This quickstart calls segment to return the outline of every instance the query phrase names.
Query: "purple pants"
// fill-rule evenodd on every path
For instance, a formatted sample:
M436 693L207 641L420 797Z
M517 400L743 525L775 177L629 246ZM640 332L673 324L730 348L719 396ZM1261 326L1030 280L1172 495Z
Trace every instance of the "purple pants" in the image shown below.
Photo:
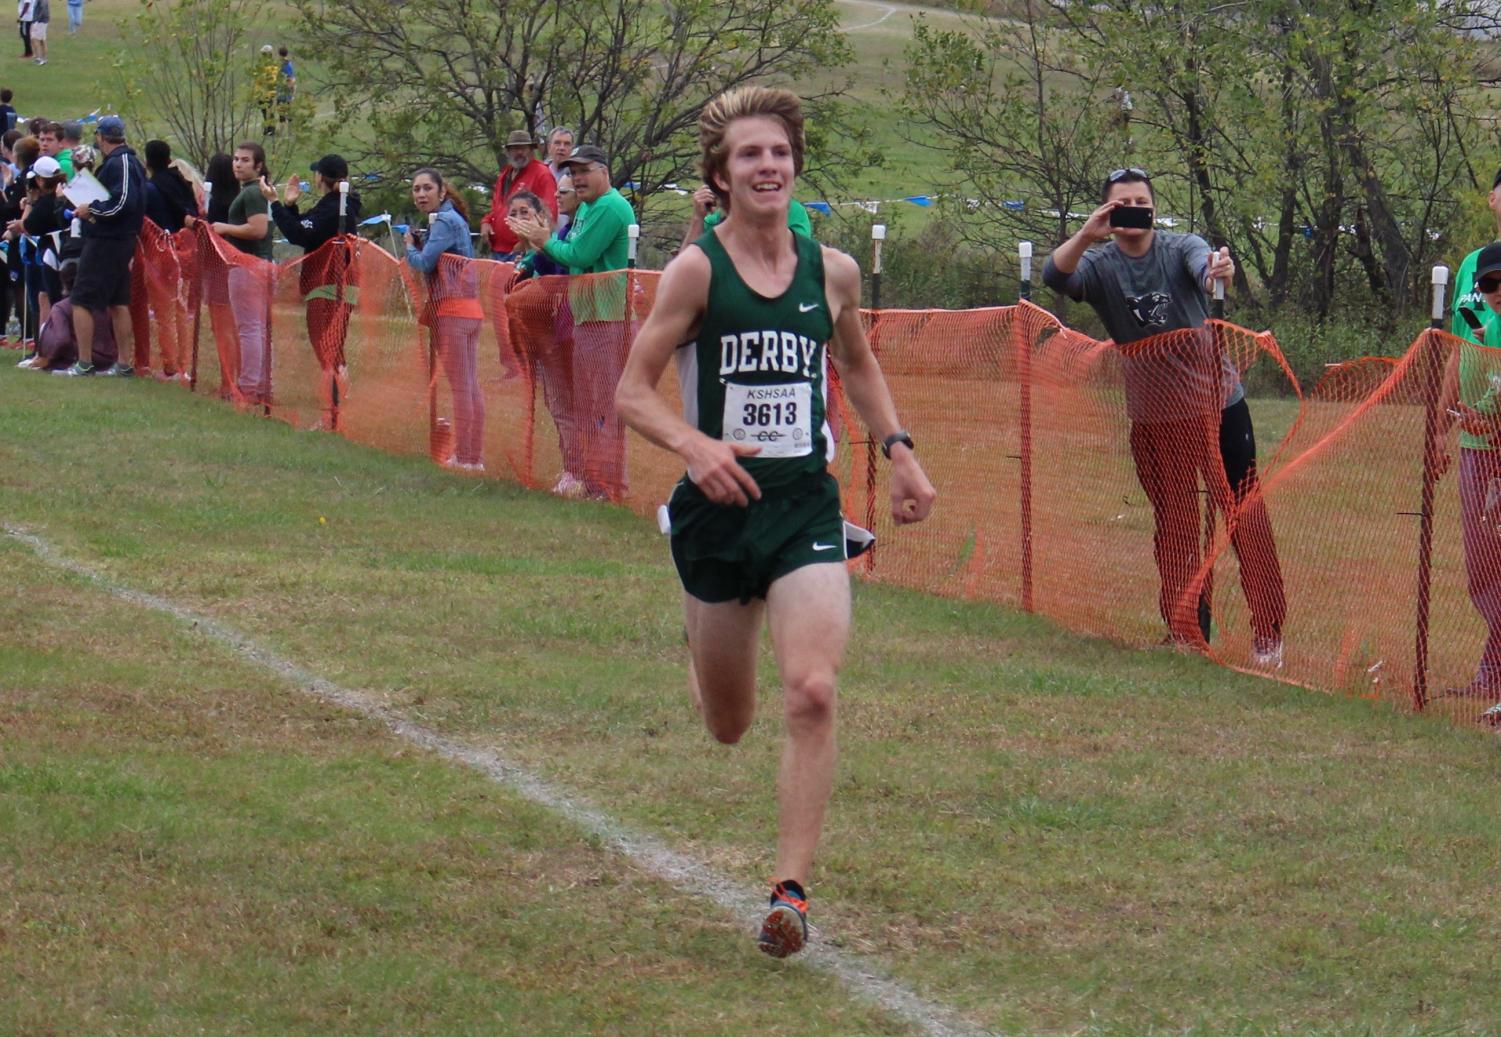
M1489 631L1477 675L1483 681L1501 681L1501 528L1484 517L1488 484L1493 480L1501 480L1501 451L1461 449L1459 453L1459 488L1462 512L1462 530L1469 596L1475 607L1485 621ZM1501 482L1497 482L1497 494L1501 496Z
M624 424L615 409L614 396L634 332L634 325L623 321L597 321L578 323L574 331L573 377L574 381L574 416L584 450L583 471L579 473L588 491L615 501L623 500L627 489Z
M483 321L476 318L440 316L435 319L433 331L437 354L452 392L455 458L459 463L478 463L482 462L485 410L478 376L477 349Z

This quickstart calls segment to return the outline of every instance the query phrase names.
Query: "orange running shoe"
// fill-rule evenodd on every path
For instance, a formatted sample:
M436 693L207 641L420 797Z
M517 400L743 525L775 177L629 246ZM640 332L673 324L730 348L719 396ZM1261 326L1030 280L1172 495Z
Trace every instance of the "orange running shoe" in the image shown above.
M765 953L777 958L784 958L797 953L805 946L808 938L807 914L808 904L800 885L789 880L775 884L771 894L771 909L762 924L758 939L758 946Z

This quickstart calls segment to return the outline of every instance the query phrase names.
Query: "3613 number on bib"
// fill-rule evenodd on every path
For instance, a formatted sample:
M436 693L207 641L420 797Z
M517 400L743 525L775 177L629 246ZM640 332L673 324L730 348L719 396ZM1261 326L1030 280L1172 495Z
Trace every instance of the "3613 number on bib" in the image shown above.
M726 382L722 438L726 441L761 447L758 457L777 458L805 456L813 451L811 396L811 386L807 382L751 386Z

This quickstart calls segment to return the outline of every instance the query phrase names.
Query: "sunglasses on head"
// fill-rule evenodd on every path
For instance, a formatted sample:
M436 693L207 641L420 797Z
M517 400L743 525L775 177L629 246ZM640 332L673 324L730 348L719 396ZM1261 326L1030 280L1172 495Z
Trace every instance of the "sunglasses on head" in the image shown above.
M1137 167L1128 167L1117 169L1109 173L1107 179L1107 183L1112 184L1128 177L1135 177L1150 180L1150 175L1144 170Z
M1494 293L1501 289L1501 276L1486 276L1476 280L1476 287L1483 293Z

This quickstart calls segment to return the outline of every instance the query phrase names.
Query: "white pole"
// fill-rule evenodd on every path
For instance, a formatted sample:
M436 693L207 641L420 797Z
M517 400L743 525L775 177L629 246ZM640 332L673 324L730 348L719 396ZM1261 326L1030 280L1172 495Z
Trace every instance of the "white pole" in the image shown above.
M1032 278L1033 243L1029 241L1019 241L1018 246L1018 252L1020 263L1020 281L1025 282L1030 282Z
M887 227L883 224L872 224L873 253L872 266L872 274L879 275L882 271L882 244L886 238Z
M1431 317L1435 327L1441 326L1444 317L1446 289L1449 281L1449 269L1443 265L1436 265L1432 270L1432 306Z
M339 228L341 233L343 232L343 222L346 216L348 198L350 187L349 182L345 180L341 180L338 184L339 198L338 212L340 220Z
M638 245L640 233L640 226L633 223L627 227L628 239L628 266L633 268L637 265L638 249Z

